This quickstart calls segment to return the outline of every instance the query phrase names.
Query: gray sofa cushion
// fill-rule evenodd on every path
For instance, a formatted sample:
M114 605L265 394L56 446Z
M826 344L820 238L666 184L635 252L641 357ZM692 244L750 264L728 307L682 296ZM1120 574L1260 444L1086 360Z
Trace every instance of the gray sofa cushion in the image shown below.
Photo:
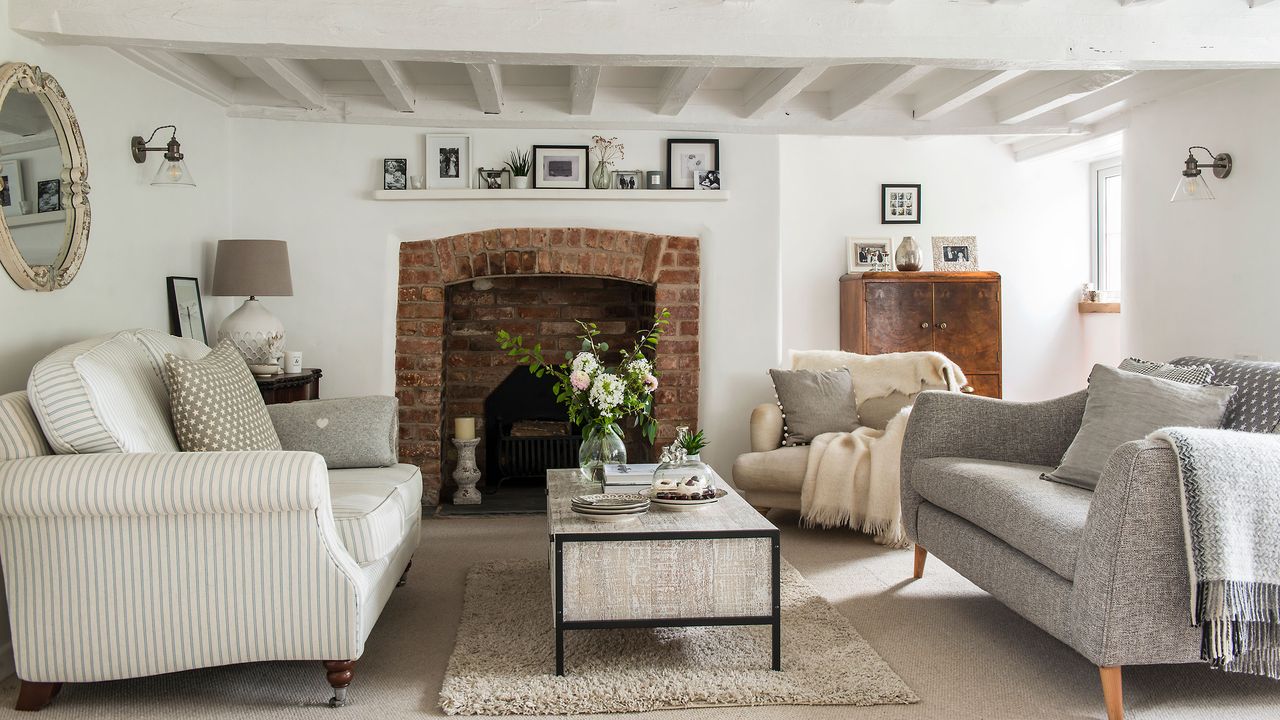
M983 529L1068 580L1074 579L1076 563L1093 493L1083 489L1043 482L1039 477L1047 468L1040 466L959 458L928 458L915 463L910 481L915 490L928 502L963 518Z
M848 432L858 427L858 408L851 377L847 368L826 371L773 369L769 371L784 419L784 445L802 445L810 443L817 435L828 432Z
M1104 465L1115 449L1126 442L1142 439L1157 429L1174 426L1203 427L1219 427L1235 388L1226 386L1199 386L1132 373L1096 364L1089 378L1088 395L1081 427L1056 470L1045 475L1045 479L1092 490L1097 484Z
M387 467L397 463L397 398L386 396L361 397L306 401L266 406L283 450L299 450L315 452L323 456L330 469Z
M1208 365L1184 365L1144 360L1130 357L1124 360L1117 366L1121 370L1191 384L1203 385L1211 383L1214 378L1214 369Z
M1214 369L1216 382L1237 387L1237 391L1230 401L1222 426L1227 429L1266 433L1280 427L1280 363L1274 362L1218 359L1197 357L1183 357L1172 361L1179 364L1206 364Z

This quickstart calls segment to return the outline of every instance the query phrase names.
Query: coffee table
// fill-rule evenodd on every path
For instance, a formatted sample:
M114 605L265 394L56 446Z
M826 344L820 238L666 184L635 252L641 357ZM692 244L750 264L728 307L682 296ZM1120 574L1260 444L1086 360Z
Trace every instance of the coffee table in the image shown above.
M600 486L586 481L579 469L547 471L547 506L556 639L556 675L564 675L564 635L570 630L611 628L772 625L772 670L780 670L780 538L779 529L753 509L734 489L717 477L717 486L727 491L725 498L694 511L678 512L655 506L634 521L617 524L594 523L571 511L571 497L600 491ZM627 492L641 489L609 487L610 491Z

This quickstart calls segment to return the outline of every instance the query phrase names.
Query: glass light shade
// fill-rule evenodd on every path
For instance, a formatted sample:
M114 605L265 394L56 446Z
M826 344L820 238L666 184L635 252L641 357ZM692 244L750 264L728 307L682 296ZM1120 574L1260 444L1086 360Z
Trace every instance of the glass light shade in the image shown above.
M1169 202L1179 202L1199 200L1214 200L1215 198L1203 175L1191 176L1183 175L1180 180Z
M195 187L196 184L190 171L186 164L185 159L173 161L162 158L160 165L150 184L154 186L178 186Z

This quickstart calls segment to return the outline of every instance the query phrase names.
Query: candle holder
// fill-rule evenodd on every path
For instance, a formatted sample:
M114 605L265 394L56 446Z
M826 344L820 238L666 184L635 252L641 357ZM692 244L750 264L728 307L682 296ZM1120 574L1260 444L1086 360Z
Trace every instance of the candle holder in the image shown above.
M453 442L458 451L458 463L452 476L458 486L452 497L453 504L458 505L481 505L482 497L476 486L481 477L481 473L476 463L475 454L479 439L461 440L453 437Z

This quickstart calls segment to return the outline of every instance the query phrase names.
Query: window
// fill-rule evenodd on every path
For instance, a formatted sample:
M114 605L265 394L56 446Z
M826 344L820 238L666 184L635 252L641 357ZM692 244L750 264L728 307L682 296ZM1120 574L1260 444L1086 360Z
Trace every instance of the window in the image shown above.
M1122 210L1121 167L1118 158L1096 163L1091 166L1091 231L1092 281L1096 289L1110 298L1118 299L1121 290L1122 268L1122 235L1121 214Z

